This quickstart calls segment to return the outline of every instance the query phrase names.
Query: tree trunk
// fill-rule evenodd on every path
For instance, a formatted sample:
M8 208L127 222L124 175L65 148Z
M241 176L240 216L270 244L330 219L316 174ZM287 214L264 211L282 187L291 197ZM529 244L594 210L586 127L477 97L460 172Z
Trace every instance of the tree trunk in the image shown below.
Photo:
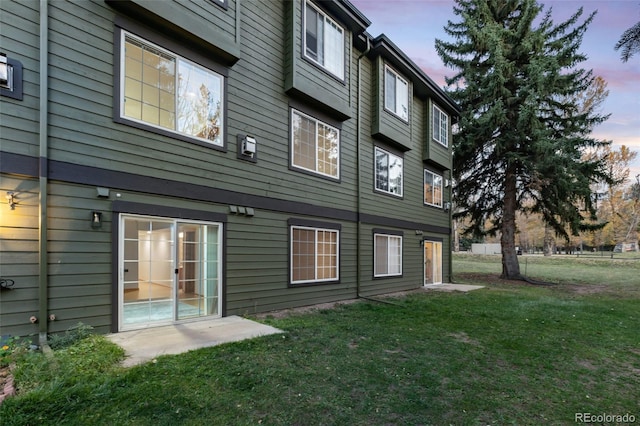
M516 179L515 166L509 165L506 171L505 178L504 208L501 229L502 269L501 279L522 279L520 272L518 260L515 245L517 199L516 198Z
M555 250L555 240L551 226L545 225L545 230L543 246L543 252L544 256L552 256Z

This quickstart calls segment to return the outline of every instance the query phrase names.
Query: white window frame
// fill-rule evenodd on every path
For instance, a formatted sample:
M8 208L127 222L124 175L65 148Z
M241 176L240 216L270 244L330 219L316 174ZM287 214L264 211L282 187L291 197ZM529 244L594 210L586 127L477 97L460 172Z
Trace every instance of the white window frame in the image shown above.
M376 146L374 152L374 184L376 191L383 192L383 193L398 197L403 197L404 179L404 161L403 157L393 154L388 151L383 149ZM400 188L399 193L392 192L390 189L391 188L390 181L389 165L392 158L398 159L402 167L401 173ZM387 165L387 189L381 188L378 185L378 173L377 160L378 152L381 152L388 156Z
M340 269L340 230L306 226L294 225L290 225L290 262L289 281L293 285L313 283L334 282L339 281ZM295 229L311 231L314 231L314 263L314 279L308 280L294 280L294 258L295 254L294 245L294 231ZM336 234L335 273L335 277L325 278L318 278L318 260L319 256L318 243L318 232L326 232Z
M384 66L384 108L405 122L409 122L409 85L407 80L402 77L393 69L387 65ZM389 85L389 74L393 74L393 85L394 87L393 100L391 101L388 95Z
M340 180L340 148L341 130L300 111L291 108L291 139L290 143L291 149L291 165L295 168L337 180ZM315 169L311 169L300 165L295 164L296 153L295 132L294 127L295 123L294 115L302 117L315 123L315 152L316 158ZM337 152L336 171L335 175L319 171L319 163L320 159L319 150L319 127L322 126L337 132L337 144L336 148Z
M432 125L432 136L435 141L441 144L446 147L448 147L449 135L449 116L437 106L433 104L432 111L433 116Z
M125 30L121 30L120 44L120 79L119 83L120 95L120 102L119 109L120 119L138 123L144 126L177 135L181 137L201 141L219 147L224 147L225 123L225 77L217 72L196 63L184 57L162 47L157 44L135 34ZM174 127L171 128L133 117L126 114L125 103L125 85L126 75L125 71L126 59L126 52L125 47L127 38L130 38L175 59L175 88ZM179 68L181 63L185 65L207 73L220 80L219 92L220 94L219 105L219 117L217 123L219 127L219 133L215 140L205 138L178 130L178 105L180 97L178 92L179 88L178 80L179 76Z
M424 179L423 183L424 187L424 192L423 196L424 200L424 204L440 208L443 208L443 199L444 181L443 176L433 172L427 169L424 169ZM432 183L431 188L431 198L436 202L432 203L427 201L427 175L431 175L431 179ZM439 200L436 200L436 181L439 180L440 186L439 196Z
M374 233L374 277L381 277L400 276L402 275L403 257L403 237L400 235L396 235L380 233ZM378 254L377 252L379 248L377 244L377 239L380 237L386 238L386 251L387 255L386 264L386 273L377 273L378 267ZM399 264L396 265L399 271L395 272L389 272L392 262L394 256L393 255L390 244L392 240L399 241L398 247L400 248L400 255Z
M343 27L323 12L311 2L307 0L304 2L303 19L303 56L341 80L344 80L344 72L345 42L344 44L345 31ZM307 38L307 29L308 25L307 18L307 8L311 8L322 20L322 41L318 40L316 48L315 57L308 53ZM338 40L334 35L339 34Z

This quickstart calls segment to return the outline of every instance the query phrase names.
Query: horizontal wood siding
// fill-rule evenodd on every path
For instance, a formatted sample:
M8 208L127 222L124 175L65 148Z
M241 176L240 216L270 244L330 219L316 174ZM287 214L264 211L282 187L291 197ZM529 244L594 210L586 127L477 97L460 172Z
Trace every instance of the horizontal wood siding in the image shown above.
M18 100L6 97L0 97L0 124L1 128L0 141L2 151L30 155L38 155L39 91L39 2L25 2L3 1L0 10L0 45L3 53L12 59L19 61L23 67L23 100Z
M373 116L374 119L371 134L376 138L381 139L398 147L403 151L410 150L416 146L412 142L412 135L413 111L411 101L413 91L411 80L394 70L399 75L407 81L409 93L409 121L406 122L391 112L385 109L384 103L385 61L379 57L375 59L374 64L376 71L371 83L376 93L377 102L371 107L374 109Z
M343 112L350 116L352 114L349 95L352 82L350 76L351 70L350 58L353 54L351 36L347 29L343 26L345 60L344 81L340 81L337 77L327 71L321 66L306 58L303 51L303 13L305 5L305 1L296 0L286 2L285 10L287 14L286 45L291 47L291 51L287 55L285 63L287 67L284 71L286 90L295 89L313 97L330 109L334 108L343 109L334 104L338 103L347 108ZM327 14L339 24L343 25L335 17Z
M355 284L355 225L351 223L342 223L340 234L340 283L311 285L289 286L289 228L287 221L291 216L268 212L260 212L250 219L230 216L228 225L227 258L227 308L229 314L247 314L354 298L356 297ZM323 218L303 217L307 219L327 221ZM252 226L245 226L249 221Z
M113 276L116 245L111 232L118 223L119 206L149 206L148 210L178 208L225 218L224 285L226 314L247 314L354 298L359 294L369 296L420 287L423 279L423 256L418 228L440 228L444 233L432 232L428 235L443 240L445 277L449 277L449 213L423 204L424 143L428 139L428 104L424 99L410 98L411 122L394 129L408 139L400 143L415 149L405 150L389 139L372 137L381 121L393 127L399 120L383 110L382 84L384 61L363 56L352 47L352 35L346 32L345 83L336 80L301 57L301 0L241 2L240 60L227 68L225 151L114 122L114 51L114 22L125 16L109 2L97 0L78 2L49 2L49 166L47 226L49 312L57 318L48 325L51 332L61 332L81 322L108 333L116 319L111 317L118 276ZM38 314L38 175L39 154L38 125L38 2L5 2L1 10L2 49L25 65L24 101L1 98L2 153L10 154L29 172L1 175L0 192L17 191L16 211L0 207L0 276L16 280L15 290L2 292L0 299L0 334L37 334L39 326L29 323L29 317ZM291 217L340 224L340 283L289 286L289 224ZM325 118L340 127L340 180L334 180L298 171L290 167L291 141L290 117L293 106L318 119ZM373 228L403 231L403 277L373 279ZM238 1L230 0L228 10L207 1L179 0L170 5L218 31L224 39L235 39ZM404 153L404 193L402 199L374 191L374 146ZM286 81L296 74L350 106L352 117L343 121L318 104L287 93ZM237 136L249 134L257 139L257 162L237 159ZM230 205L255 207L254 216L230 214ZM91 212L101 211L103 222L99 229L91 228ZM95 186L109 187L109 197L99 199ZM360 95L357 88L359 66L361 75ZM187 48L187 41L173 40ZM153 12L154 1L145 5ZM358 199L358 180L362 191Z
M24 179L3 175L0 180L0 192L2 199L0 206L0 278L14 280L13 290L1 290L0 295L0 336L7 335L24 336L38 333L38 325L30 322L30 316L38 316L38 276L39 272L38 259L38 181L33 179ZM7 191L14 191L16 204L14 211L10 209L4 197Z
M424 148L424 159L433 164L440 169L445 169L450 170L452 167L452 146L451 117L449 117L449 124L448 128L449 136L449 143L447 148L445 146L433 139L433 100L429 99L426 103L425 116L425 121L427 125L424 134L424 139L422 143ZM441 107L439 106L442 111L446 111Z
M109 200L97 199L95 187L52 182L49 186L49 202L48 215L49 241L48 245L49 259L48 267L49 281L49 313L56 316L56 320L50 324L50 332L61 332L80 322L89 325L102 332L108 332L112 321L110 313L112 286L111 267L112 263L111 214L111 204ZM99 229L92 229L91 224L92 210L103 212L103 226Z

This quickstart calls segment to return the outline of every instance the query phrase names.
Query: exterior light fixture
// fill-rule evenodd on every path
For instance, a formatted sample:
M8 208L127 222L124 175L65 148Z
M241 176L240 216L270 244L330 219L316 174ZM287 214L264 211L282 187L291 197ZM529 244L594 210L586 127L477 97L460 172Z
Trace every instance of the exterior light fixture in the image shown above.
M102 213L97 211L93 211L92 213L91 226L94 229L98 229L102 227Z
M10 207L11 210L15 210L16 203L16 199L15 194L13 191L8 191L6 194L6 198Z

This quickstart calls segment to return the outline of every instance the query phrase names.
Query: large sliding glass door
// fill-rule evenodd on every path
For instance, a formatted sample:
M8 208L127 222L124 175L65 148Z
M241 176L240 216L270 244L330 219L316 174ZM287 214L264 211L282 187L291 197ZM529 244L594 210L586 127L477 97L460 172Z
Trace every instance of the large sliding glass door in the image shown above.
M425 240L424 243L424 285L438 284L442 283L442 242L429 241Z
M120 219L119 256L120 330L174 322L180 320L205 316L219 316L221 309L220 289L221 231L221 224L211 223L179 221L172 219L129 215L122 215Z

